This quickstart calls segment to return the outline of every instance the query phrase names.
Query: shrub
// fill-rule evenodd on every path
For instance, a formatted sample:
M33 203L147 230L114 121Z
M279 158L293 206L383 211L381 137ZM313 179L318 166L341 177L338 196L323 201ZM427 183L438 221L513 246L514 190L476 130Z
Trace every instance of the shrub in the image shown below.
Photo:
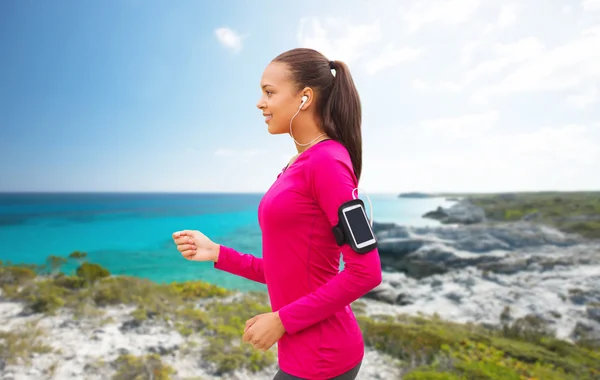
M169 285L174 291L177 294L184 300L195 300L203 298L216 297L224 297L232 294L232 292L224 288L215 285L200 281L189 281L180 283L174 282Z
M23 328L13 329L9 331L0 331L0 363L5 363L11 365L16 365L21 364L30 365L32 354L44 354L52 351L50 347L43 343L44 331L37 327L36 322L27 322Z
M98 264L85 262L79 266L76 271L77 276L81 277L88 284L93 284L98 280L110 276L110 272L106 269Z
M470 380L465 377L457 375L452 373L444 372L439 372L434 370L428 369L419 370L413 371L402 378L404 380Z
M170 366L163 363L159 355L155 354L150 354L145 356L139 357L127 354L128 355L121 355L112 363L116 370L116 372L112 377L113 380L143 380L147 379L162 380L171 380L171 375L176 374L176 371Z
M70 259L75 261L80 265L86 261L87 257L87 253L79 251L74 251L67 257Z
M263 293L251 293L242 295L240 300L229 303L223 303L216 300L208 303L205 307L211 322L204 330L203 334L208 340L208 344L202 349L202 355L216 365L216 375L221 375L234 370L243 368L256 372L275 363L274 347L266 352L258 351L250 344L240 340L243 335L246 320L258 314L266 313L271 311Z
M0 266L0 287L4 287L6 285L20 286L25 284L31 281L36 278L37 274L34 270L26 267L18 266Z

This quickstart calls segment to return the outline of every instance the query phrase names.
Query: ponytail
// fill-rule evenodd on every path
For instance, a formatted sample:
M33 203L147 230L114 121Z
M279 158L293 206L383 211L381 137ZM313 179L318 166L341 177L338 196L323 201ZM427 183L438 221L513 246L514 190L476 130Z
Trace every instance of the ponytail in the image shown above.
M305 48L297 48L285 52L276 57L272 62L282 62L287 64L292 78L299 90L307 86L313 88L317 94L317 105L322 123L322 129L328 136L344 145L349 153L357 181L360 181L362 166L362 139L361 130L362 116L360 99L349 69L343 61L330 61L322 54L313 49ZM330 71L335 69L335 74Z
M322 109L322 114L323 126L326 132L335 139L341 142L349 152L357 180L360 181L362 166L362 135L361 131L362 115L360 98L351 75L348 67L344 62L338 61L332 61L330 65L335 72L333 83L330 94L325 105Z

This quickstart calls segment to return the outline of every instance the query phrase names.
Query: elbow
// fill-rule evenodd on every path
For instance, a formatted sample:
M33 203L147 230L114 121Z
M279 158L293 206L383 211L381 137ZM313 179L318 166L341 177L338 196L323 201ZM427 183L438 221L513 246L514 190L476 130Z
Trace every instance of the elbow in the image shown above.
M370 274L369 278L370 280L369 291L379 286L382 282L382 272L380 268L376 267Z
M373 265L363 272L362 280L363 286L363 290L365 293L370 291L379 286L382 282L382 271L379 265Z
M368 276L370 281L369 282L370 286L369 291L379 286L382 282L382 273L381 262L379 258L379 254L377 249L375 249L375 256L376 258L369 267Z

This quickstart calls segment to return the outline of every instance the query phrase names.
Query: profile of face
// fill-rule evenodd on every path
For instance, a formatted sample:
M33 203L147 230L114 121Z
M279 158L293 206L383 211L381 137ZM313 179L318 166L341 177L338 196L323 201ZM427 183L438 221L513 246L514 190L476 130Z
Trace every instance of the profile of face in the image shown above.
M309 101L305 102L303 108L308 108L310 101L310 89L298 90L290 75L286 64L279 62L271 62L264 70L260 83L262 94L257 104L257 108L261 110L267 124L269 133L274 134L278 134L289 133L290 126L289 125L291 119L298 110L301 104L303 95L309 95ZM298 120L302 116L298 115L294 120Z

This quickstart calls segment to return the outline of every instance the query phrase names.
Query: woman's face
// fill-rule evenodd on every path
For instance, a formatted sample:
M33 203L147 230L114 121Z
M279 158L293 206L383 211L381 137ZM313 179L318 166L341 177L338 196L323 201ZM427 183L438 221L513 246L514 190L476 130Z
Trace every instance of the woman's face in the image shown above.
M279 62L271 62L265 69L262 76L260 85L262 91L262 95L257 104L257 108L261 110L268 126L269 133L276 134L289 133L289 124L291 119L298 109L301 103L301 93L295 89L294 85L291 81L287 69L287 65Z

